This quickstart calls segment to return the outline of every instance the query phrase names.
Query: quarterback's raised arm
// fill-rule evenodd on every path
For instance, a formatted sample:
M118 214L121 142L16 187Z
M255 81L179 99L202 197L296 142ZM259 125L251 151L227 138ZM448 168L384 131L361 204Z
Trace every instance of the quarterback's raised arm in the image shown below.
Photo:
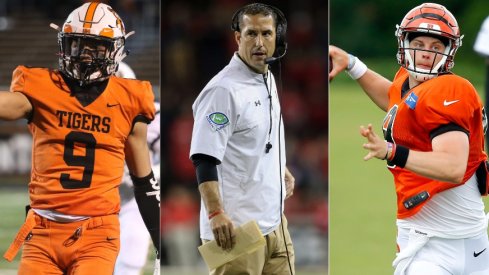
M22 118L27 118L32 110L32 106L30 102L25 95L19 92L13 92L13 93L5 91L0 91L0 119L5 120L16 120Z
M341 49L335 46L331 45L329 47L329 55L331 60L329 76L330 81L339 73L346 70L352 79L356 80L365 92L376 105L383 110L387 111L389 99L388 96L388 92L389 88L392 83L386 78L372 70L368 69L366 65L357 58Z

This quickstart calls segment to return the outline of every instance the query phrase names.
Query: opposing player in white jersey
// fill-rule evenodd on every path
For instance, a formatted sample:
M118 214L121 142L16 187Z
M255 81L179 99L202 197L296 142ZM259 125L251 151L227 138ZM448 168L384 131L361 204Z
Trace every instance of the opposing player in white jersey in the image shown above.
M126 167L122 183L119 189L121 198L121 209L119 216L121 231L121 248L116 263L114 275L140 275L146 262L150 245L150 236L147 231L138 209L132 189L133 187L129 173ZM148 144L151 154L152 167L156 179L160 182L160 104L155 101L155 107L156 111L155 118L148 126L147 138ZM125 78L136 78L135 74L128 64L121 62L117 72L117 76Z

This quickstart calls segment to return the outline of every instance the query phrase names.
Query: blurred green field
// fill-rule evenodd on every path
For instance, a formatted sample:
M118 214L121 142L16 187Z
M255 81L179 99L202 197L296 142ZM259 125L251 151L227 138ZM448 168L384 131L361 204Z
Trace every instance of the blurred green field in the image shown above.
M396 247L396 228L395 224L396 212L394 185L391 174L387 169L384 162L376 159L365 162L362 157L368 152L361 147L364 141L359 132L359 126L372 123L377 133L381 134L380 127L385 113L377 108L354 81L348 79L344 73L330 84L330 99L329 111L330 115L329 158L330 175L329 188L329 209L330 275L361 275L365 274L386 275L394 274L391 264L395 257ZM489 211L489 200L486 198L486 211ZM483 91L481 85L476 86L479 92Z
M0 187L0 252L2 257L18 231L24 220L25 214L25 206L28 202L27 188L18 186L14 187ZM20 250L15 259L11 263L2 258L0 261L0 275L18 274L16 273L20 258L21 252ZM154 257L148 256L150 257L144 269L143 275L148 275L153 274Z
M0 250L1 256L3 255L14 238L24 219L25 215L25 205L28 205L27 189L21 188L6 188L2 187L0 191ZM14 272L18 265L20 257L20 252L12 263L8 262L2 257L0 263L0 274L17 274Z

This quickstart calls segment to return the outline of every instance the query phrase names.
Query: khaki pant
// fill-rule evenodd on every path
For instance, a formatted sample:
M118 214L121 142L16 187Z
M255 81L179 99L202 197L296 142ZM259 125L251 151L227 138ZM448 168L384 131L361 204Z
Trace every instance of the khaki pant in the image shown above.
M287 250L284 241L284 235L282 232L282 224L278 226L276 230L265 236L266 241L266 245L252 253L244 255L210 272L210 275L232 275L243 274L256 275L265 274L284 275L295 275L294 258L294 249L287 226L287 221L284 215L282 217L283 227L283 231L285 234L285 241L287 245ZM203 242L207 242L205 239Z
M83 221L68 223L60 223L48 220L34 213L35 224L24 243L23 251L18 273L20 275L62 274L77 275L90 275L94 274L109 275L113 273L116 258L118 254L120 246L119 231L119 221L117 215L113 215L98 217L94 217Z

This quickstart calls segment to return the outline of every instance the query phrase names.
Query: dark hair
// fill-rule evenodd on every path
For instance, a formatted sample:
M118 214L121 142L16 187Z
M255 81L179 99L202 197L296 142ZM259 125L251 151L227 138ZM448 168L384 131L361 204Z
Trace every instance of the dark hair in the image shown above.
M237 20L236 19L235 26L232 27L236 31L240 31L240 27L243 20L243 15L247 14L248 15L255 15L260 14L266 16L267 16L271 15L274 21L274 24L277 25L277 15L275 11L270 6L260 3L253 3L248 5L247 5L239 10L235 16Z

